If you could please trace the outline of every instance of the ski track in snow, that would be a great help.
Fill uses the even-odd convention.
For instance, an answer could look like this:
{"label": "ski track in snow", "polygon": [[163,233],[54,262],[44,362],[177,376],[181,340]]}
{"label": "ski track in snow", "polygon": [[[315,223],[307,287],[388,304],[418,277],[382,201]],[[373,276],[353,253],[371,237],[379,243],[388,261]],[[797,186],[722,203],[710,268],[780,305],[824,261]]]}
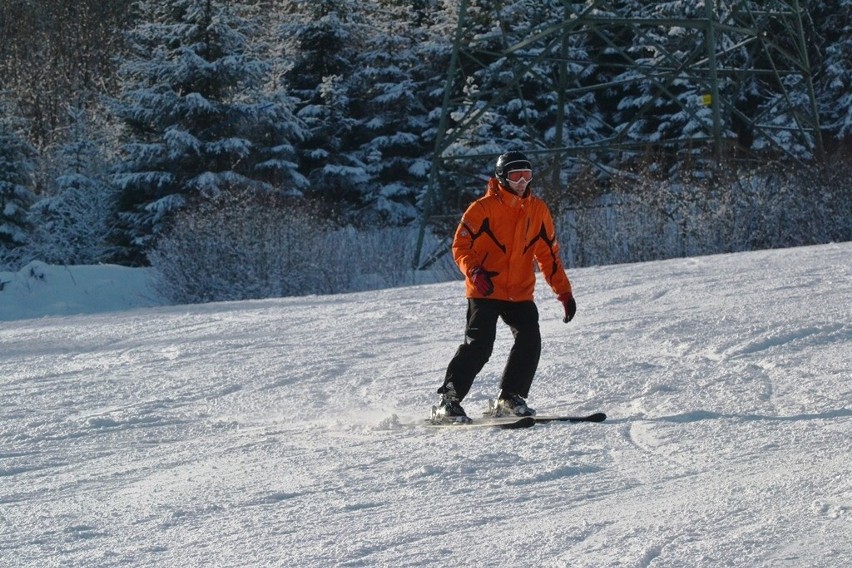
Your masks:
{"label": "ski track in snow", "polygon": [[[447,363],[462,338],[465,307],[461,282],[342,295],[156,308],[104,314],[3,322],[0,340],[0,566],[408,566],[513,564],[584,567],[847,566],[852,554],[852,243],[571,270],[578,303],[577,319],[562,325],[560,305],[540,282],[537,296],[542,319],[543,356],[529,402],[543,413],[607,411],[604,424],[541,424],[526,430],[422,428]],[[464,405],[475,414],[495,392],[512,337],[501,326],[493,355]]]}

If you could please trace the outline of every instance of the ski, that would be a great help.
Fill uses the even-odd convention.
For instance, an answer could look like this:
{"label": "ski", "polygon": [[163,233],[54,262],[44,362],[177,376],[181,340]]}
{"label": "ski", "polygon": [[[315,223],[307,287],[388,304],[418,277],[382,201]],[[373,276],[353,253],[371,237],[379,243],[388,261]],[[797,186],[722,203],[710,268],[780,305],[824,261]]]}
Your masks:
{"label": "ski", "polygon": [[488,427],[502,429],[517,429],[528,428],[534,426],[536,422],[533,417],[485,417],[472,419],[468,422],[451,422],[435,421],[426,418],[425,425],[432,428],[450,428],[464,430],[464,429]]}
{"label": "ski", "polygon": [[605,421],[607,417],[605,413],[599,412],[586,415],[539,415],[529,416],[495,415],[496,406],[493,400],[489,400],[486,412],[479,418],[460,417],[461,421],[451,420],[444,420],[438,417],[438,408],[433,406],[431,417],[426,419],[424,424],[428,427],[439,428],[451,427],[464,429],[468,428],[487,427],[503,429],[519,429],[531,427],[538,423],[560,422],[579,423],[599,423]]}
{"label": "ski", "polygon": [[[605,413],[601,412],[597,412],[587,415],[533,415],[532,417],[536,423],[561,422],[566,422],[577,423],[584,422],[597,423],[605,421],[607,417]],[[491,419],[499,419],[505,416],[498,414],[496,402],[492,399],[489,399],[483,417]]]}
{"label": "ski", "polygon": [[605,413],[601,412],[595,413],[583,416],[557,415],[551,415],[533,416],[534,421],[537,423],[560,422],[570,422],[574,423],[583,422],[588,422],[597,423],[605,421],[607,417]]}

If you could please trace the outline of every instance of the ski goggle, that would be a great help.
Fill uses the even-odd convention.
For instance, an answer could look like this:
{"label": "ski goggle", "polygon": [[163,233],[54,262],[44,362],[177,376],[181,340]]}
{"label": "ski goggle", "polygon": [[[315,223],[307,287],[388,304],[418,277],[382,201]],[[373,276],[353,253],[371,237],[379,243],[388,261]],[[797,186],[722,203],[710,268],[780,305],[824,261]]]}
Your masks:
{"label": "ski goggle", "polygon": [[524,169],[522,170],[514,170],[507,173],[506,176],[507,180],[514,182],[520,182],[522,179],[528,183],[532,180],[532,170],[528,169]]}

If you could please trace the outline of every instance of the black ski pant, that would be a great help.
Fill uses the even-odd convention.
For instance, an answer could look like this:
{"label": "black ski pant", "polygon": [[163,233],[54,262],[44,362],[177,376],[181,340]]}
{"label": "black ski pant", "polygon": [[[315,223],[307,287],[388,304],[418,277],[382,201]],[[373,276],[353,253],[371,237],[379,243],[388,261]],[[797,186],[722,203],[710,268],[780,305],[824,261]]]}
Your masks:
{"label": "black ski pant", "polygon": [[437,390],[441,394],[454,389],[461,401],[468,393],[476,376],[482,369],[491,356],[495,339],[498,318],[502,319],[510,328],[515,339],[502,375],[500,387],[503,392],[514,393],[526,398],[538,365],[541,349],[541,340],[538,309],[533,301],[515,302],[487,299],[468,299],[468,304],[465,342],[460,345],[448,366],[443,385]]}

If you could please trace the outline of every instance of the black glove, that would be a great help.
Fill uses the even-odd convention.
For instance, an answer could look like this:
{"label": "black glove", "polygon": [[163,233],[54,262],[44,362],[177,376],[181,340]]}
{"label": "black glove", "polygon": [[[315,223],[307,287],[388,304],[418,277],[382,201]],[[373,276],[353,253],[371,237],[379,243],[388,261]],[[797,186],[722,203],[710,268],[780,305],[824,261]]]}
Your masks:
{"label": "black glove", "polygon": [[558,296],[558,300],[562,303],[565,311],[565,315],[562,322],[566,323],[570,322],[573,318],[576,312],[577,306],[572,294],[569,292]]}

